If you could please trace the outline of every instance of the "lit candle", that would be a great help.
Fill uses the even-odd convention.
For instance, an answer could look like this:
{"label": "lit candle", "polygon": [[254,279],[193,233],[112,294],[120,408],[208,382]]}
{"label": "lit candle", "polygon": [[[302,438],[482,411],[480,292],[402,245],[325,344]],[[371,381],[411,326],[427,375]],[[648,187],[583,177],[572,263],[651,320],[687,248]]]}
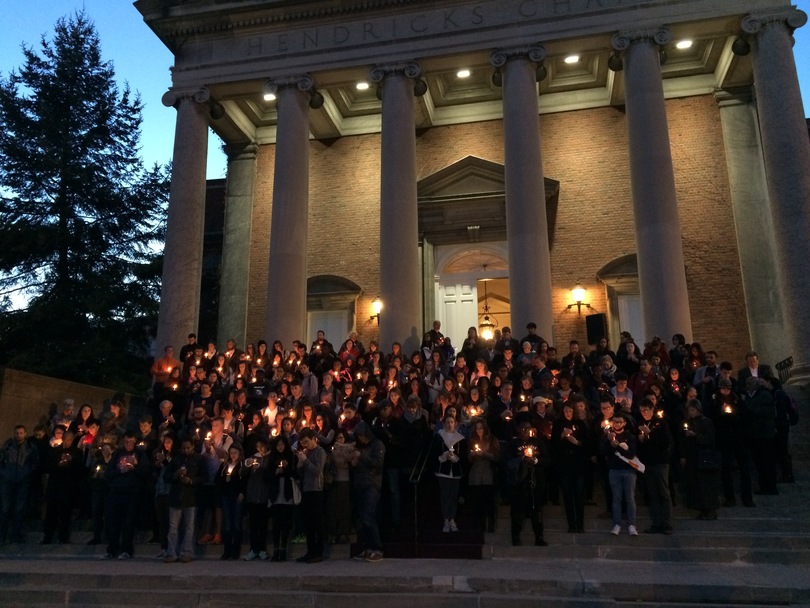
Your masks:
{"label": "lit candle", "polygon": [[256,361],[256,363],[260,365],[262,363],[262,359],[260,358],[259,357]]}
{"label": "lit candle", "polygon": [[210,430],[208,433],[207,431],[206,438],[205,436],[206,441],[210,441],[212,438],[212,434]]}
{"label": "lit candle", "polygon": [[732,408],[730,405],[726,405],[724,408],[724,412],[728,414],[732,413]]}
{"label": "lit candle", "polygon": [[195,360],[195,364],[199,366],[201,362],[201,361],[199,358]]}
{"label": "lit candle", "polygon": [[683,426],[685,430],[688,430],[689,428],[689,426],[687,422],[686,423],[685,421]]}
{"label": "lit candle", "polygon": [[529,447],[526,447],[524,452],[526,457],[533,457],[533,449],[531,446],[527,446]]}
{"label": "lit candle", "polygon": [[361,378],[361,374],[359,373],[357,373],[356,376],[357,379],[360,379]]}
{"label": "lit candle", "polygon": [[529,437],[535,437],[536,435],[536,429],[532,428],[530,429],[529,430]]}
{"label": "lit candle", "polygon": [[662,419],[663,417],[664,419],[665,412],[662,410],[658,410],[656,413],[657,417]]}
{"label": "lit candle", "polygon": [[271,436],[275,437],[276,436],[278,435],[278,429],[274,427],[271,431]]}
{"label": "lit candle", "polygon": [[477,442],[474,446],[474,451],[476,452],[480,452],[481,450],[480,446]]}

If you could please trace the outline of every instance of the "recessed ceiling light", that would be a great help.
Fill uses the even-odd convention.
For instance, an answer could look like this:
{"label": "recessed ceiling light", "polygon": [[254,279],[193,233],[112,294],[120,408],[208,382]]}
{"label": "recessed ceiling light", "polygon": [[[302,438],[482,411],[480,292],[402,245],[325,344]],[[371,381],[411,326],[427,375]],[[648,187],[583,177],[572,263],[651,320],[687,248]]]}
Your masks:
{"label": "recessed ceiling light", "polygon": [[358,82],[356,85],[356,89],[361,91],[369,89],[369,83],[362,81],[364,82]]}
{"label": "recessed ceiling light", "polygon": [[457,72],[457,77],[460,78],[467,78],[471,75],[471,71],[468,69],[462,69]]}
{"label": "recessed ceiling light", "polygon": [[676,43],[676,48],[682,50],[689,49],[693,45],[693,41],[688,39],[686,40],[682,40]]}
{"label": "recessed ceiling light", "polygon": [[565,56],[564,62],[567,64],[573,64],[579,62],[581,56],[577,55],[570,55],[566,57]]}
{"label": "recessed ceiling light", "polygon": [[264,100],[267,101],[272,101],[276,99],[276,95],[272,93],[265,93],[263,97]]}

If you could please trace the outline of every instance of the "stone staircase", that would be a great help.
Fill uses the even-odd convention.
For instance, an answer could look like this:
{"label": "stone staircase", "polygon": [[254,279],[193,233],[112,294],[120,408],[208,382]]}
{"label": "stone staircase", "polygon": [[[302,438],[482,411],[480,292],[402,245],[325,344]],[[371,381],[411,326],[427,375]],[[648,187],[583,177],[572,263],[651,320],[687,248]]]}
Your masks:
{"label": "stone staircase", "polygon": [[[421,532],[420,545],[432,545],[435,557],[452,557],[456,559],[393,559],[393,549],[381,563],[371,564],[350,559],[351,545],[332,545],[322,564],[218,561],[222,547],[200,546],[197,559],[189,564],[166,565],[154,558],[160,548],[142,543],[147,536],[140,536],[135,559],[123,562],[100,560],[105,549],[82,544],[91,536],[78,525],[71,545],[38,546],[41,534],[31,530],[25,544],[0,547],[0,607],[168,607],[223,608],[252,606],[337,608],[378,605],[436,608],[529,607],[647,607],[810,606],[810,398],[800,392],[802,412],[801,424],[791,430],[796,484],[779,484],[779,496],[756,496],[756,508],[721,508],[718,521],[701,521],[681,506],[675,508],[675,535],[610,536],[610,520],[598,517],[603,507],[586,507],[585,534],[569,534],[561,507],[549,506],[544,510],[547,547],[511,547],[507,509],[502,509],[497,533],[482,536],[463,530],[456,539],[433,529]],[[388,535],[389,543],[413,544],[405,526]],[[647,527],[646,508],[639,506],[639,529]],[[291,560],[304,553],[304,545],[292,544]],[[530,538],[528,521],[523,540]]]}

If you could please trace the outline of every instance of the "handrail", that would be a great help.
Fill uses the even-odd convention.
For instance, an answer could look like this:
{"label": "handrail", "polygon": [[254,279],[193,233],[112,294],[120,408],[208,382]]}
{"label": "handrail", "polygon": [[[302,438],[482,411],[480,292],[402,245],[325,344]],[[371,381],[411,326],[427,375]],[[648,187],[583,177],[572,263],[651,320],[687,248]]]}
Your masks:
{"label": "handrail", "polygon": [[774,366],[777,370],[780,382],[784,385],[790,378],[791,372],[791,368],[793,365],[793,357],[789,357],[779,362]]}
{"label": "handrail", "polygon": [[414,557],[418,557],[419,553],[419,519],[418,496],[418,489],[428,460],[428,456],[431,450],[432,442],[426,441],[412,469],[409,479],[410,483],[413,484],[414,510]]}

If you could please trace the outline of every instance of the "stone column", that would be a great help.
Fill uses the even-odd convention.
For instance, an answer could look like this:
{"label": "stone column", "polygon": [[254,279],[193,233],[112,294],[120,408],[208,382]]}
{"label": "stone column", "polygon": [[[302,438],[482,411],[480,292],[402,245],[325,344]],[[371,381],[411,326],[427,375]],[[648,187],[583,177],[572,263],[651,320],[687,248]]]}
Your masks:
{"label": "stone column", "polygon": [[777,267],[782,287],[782,306],[788,326],[789,342],[794,363],[791,382],[799,384],[810,384],[810,274],[807,269],[810,258],[810,146],[792,48],[792,31],[807,22],[807,15],[801,11],[789,9],[777,13],[753,14],[743,19],[742,28],[750,37],[756,95],[761,131],[761,136],[774,230]]}
{"label": "stone column", "polygon": [[[762,361],[773,363],[785,358],[789,352],[780,299],[781,290],[778,278],[772,221],[756,111],[749,88],[735,92],[721,91],[715,94],[719,106],[739,254],[743,286],[752,347],[757,351]],[[726,353],[725,358],[739,357],[738,353]]]}
{"label": "stone column", "polygon": [[313,88],[313,80],[306,75],[276,80],[268,83],[268,89],[274,89],[277,97],[277,126],[268,282],[267,323],[266,339],[270,341],[280,339],[285,347],[291,350],[293,339],[306,340],[307,248],[309,175],[309,93]]}
{"label": "stone column", "polygon": [[155,351],[161,355],[165,346],[172,344],[179,353],[179,346],[186,343],[187,335],[198,330],[200,302],[200,287],[202,264],[206,185],[208,106],[210,95],[205,87],[193,92],[169,91],[163,97],[164,106],[176,108],[177,114],[165,243],[161,293]]}
{"label": "stone column", "polygon": [[380,182],[380,296],[384,307],[380,316],[380,348],[388,353],[393,341],[402,342],[402,352],[409,353],[418,349],[424,328],[421,317],[421,289],[418,241],[414,91],[414,81],[421,73],[421,67],[415,61],[402,64],[375,66],[370,73],[370,79],[382,87],[381,177]]}
{"label": "stone column", "polygon": [[511,321],[516,333],[524,331],[529,322],[537,323],[537,333],[553,344],[553,326],[552,289],[543,166],[540,143],[538,97],[536,73],[537,66],[545,57],[545,50],[540,46],[495,51],[491,57],[491,65],[501,69],[503,86],[504,159],[507,236],[511,309]]}
{"label": "stone column", "polygon": [[218,325],[218,344],[224,345],[227,340],[232,339],[242,348],[246,343],[246,333],[252,217],[253,193],[258,145],[252,143],[245,145],[230,145],[225,147],[228,159],[222,253],[220,277]]}
{"label": "stone column", "polygon": [[656,335],[667,341],[676,333],[682,333],[690,342],[692,332],[689,302],[677,201],[658,48],[672,39],[671,31],[663,29],[619,32],[612,39],[613,49],[624,52],[625,92],[630,172],[644,333],[643,340],[649,340]]}

